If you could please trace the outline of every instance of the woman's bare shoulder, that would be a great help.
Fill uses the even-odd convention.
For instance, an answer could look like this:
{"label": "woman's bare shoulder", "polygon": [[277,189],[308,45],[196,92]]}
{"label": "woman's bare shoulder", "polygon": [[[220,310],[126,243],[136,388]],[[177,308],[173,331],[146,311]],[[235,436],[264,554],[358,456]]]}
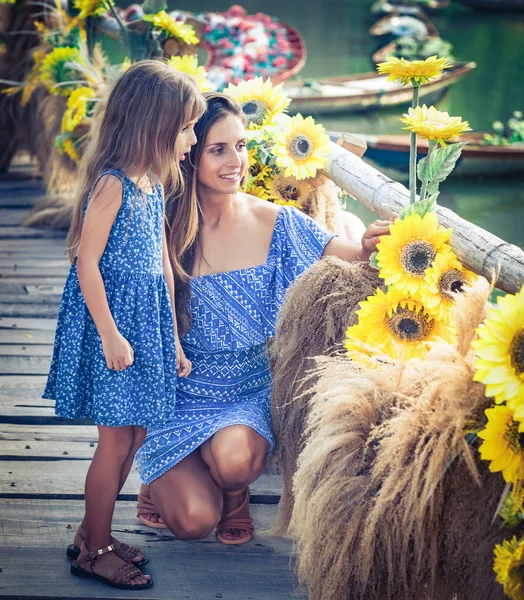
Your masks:
{"label": "woman's bare shoulder", "polygon": [[249,194],[242,193],[250,214],[260,225],[273,229],[279,211],[281,207],[271,202],[263,200]]}

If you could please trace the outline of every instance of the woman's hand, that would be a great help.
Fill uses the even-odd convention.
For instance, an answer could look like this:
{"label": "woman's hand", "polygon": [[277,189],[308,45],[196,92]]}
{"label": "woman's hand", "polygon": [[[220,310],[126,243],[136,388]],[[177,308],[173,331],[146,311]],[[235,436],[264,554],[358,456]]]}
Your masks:
{"label": "woman's hand", "polygon": [[176,345],[176,359],[177,375],[183,377],[187,377],[190,373],[192,369],[192,363],[187,358],[177,338]]}
{"label": "woman's hand", "polygon": [[398,215],[394,212],[392,215],[393,220],[377,220],[368,226],[361,239],[362,250],[359,252],[358,259],[363,261],[367,261],[376,249],[382,235],[388,235],[390,232],[390,226],[393,224],[394,220]]}
{"label": "woman's hand", "polygon": [[117,331],[117,332],[102,336],[102,346],[107,366],[110,370],[121,371],[126,369],[134,363],[134,353],[132,348],[128,341]]}

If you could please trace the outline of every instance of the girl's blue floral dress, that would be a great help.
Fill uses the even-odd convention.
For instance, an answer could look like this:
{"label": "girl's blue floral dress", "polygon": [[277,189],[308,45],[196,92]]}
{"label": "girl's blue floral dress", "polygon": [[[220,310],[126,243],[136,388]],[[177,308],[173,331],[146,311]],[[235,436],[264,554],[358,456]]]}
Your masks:
{"label": "girl's blue floral dress", "polygon": [[107,367],[100,336],[88,311],[80,288],[75,264],[71,266],[65,285],[58,317],[53,356],[47,383],[43,397],[56,400],[55,414],[70,418],[90,417],[96,424],[108,426],[158,426],[174,418],[176,391],[176,357],[173,316],[169,291],[163,271],[163,238],[164,216],[162,187],[159,183],[145,198],[132,181],[119,170],[105,170],[101,175],[112,174],[121,180],[123,188],[122,203],[111,230],[105,250],[99,264],[111,312],[120,333],[127,339],[134,351],[134,364],[123,371],[114,371]]}
{"label": "girl's blue floral dress", "polygon": [[206,275],[192,278],[191,308],[193,323],[191,330],[181,340],[186,357],[192,361],[193,368],[188,378],[179,378],[177,385],[177,406],[174,418],[165,426],[150,430],[136,457],[141,479],[148,484],[174,466],[222,428],[233,425],[247,425],[269,441],[271,451],[274,445],[270,412],[271,381],[266,341],[275,334],[276,317],[282,303],[285,291],[298,276],[321,257],[326,245],[334,235],[321,229],[315,221],[293,207],[282,207],[278,213],[268,255],[265,264],[235,271]]}

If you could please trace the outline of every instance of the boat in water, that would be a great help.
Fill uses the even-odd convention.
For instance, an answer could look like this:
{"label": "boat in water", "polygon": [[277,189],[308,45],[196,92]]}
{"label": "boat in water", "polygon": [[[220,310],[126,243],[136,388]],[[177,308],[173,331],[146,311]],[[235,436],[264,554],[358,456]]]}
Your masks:
{"label": "boat in water", "polygon": [[[330,77],[309,81],[292,80],[284,82],[284,89],[292,101],[288,111],[292,114],[299,112],[304,115],[310,114],[314,115],[365,111],[397,106],[411,103],[413,92],[411,86],[403,86],[395,82],[387,81],[387,75],[381,75],[374,71],[369,73],[347,76]],[[420,87],[420,103],[434,103],[442,98],[450,86],[472,71],[477,65],[473,62],[458,63],[442,74],[441,78]]]}

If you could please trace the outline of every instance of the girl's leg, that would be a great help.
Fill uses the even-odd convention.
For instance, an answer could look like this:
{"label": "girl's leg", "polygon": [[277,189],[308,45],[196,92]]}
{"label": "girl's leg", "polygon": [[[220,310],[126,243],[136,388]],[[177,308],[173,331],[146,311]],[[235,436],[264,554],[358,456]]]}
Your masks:
{"label": "girl's leg", "polygon": [[209,469],[200,456],[200,451],[197,449],[179,463],[151,483],[149,487],[151,498],[168,527],[177,538],[187,540],[204,538],[212,532],[219,520],[222,513],[223,503],[221,490],[210,474]]}
{"label": "girl's leg", "polygon": [[[98,426],[99,440],[94,456],[86,477],[85,488],[85,511],[86,547],[91,551],[107,546],[111,543],[110,536],[112,518],[117,495],[119,490],[123,466],[133,446],[134,435],[133,427],[112,427]],[[95,571],[102,576],[110,578],[117,569],[126,563],[114,553],[108,553],[98,558],[95,563]],[[129,583],[136,584],[145,584],[150,576],[139,575]]]}
{"label": "girl's leg", "polygon": [[[266,454],[269,449],[269,444],[266,439],[261,436],[249,427],[240,425],[226,427],[218,432],[201,446],[201,457],[209,467],[211,475],[224,492],[224,504],[223,515],[227,514],[239,507],[245,498],[244,494],[228,495],[227,492],[236,491],[245,488],[258,479],[266,465]],[[222,537],[237,542],[251,534],[243,530],[230,529],[221,533]],[[239,514],[238,517],[249,517],[249,507],[246,507],[246,514]]]}

